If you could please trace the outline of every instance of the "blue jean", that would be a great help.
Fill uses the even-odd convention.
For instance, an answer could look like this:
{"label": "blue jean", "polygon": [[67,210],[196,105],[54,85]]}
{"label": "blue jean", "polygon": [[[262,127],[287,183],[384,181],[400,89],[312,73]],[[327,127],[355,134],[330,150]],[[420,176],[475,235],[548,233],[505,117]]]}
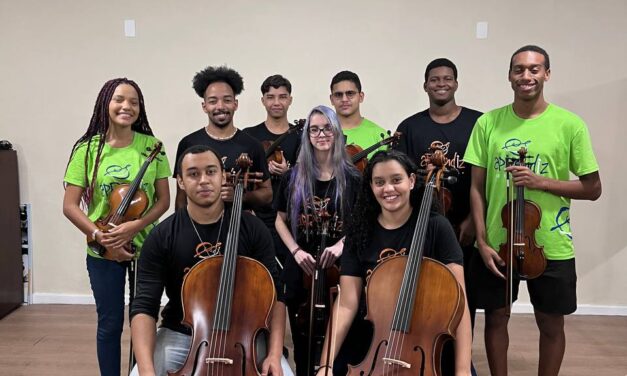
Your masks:
{"label": "blue jean", "polygon": [[[167,375],[167,371],[175,371],[181,368],[185,361],[191,345],[191,336],[174,331],[167,328],[162,327],[157,330],[154,354],[154,367],[156,376],[163,376]],[[281,364],[284,376],[293,376],[293,373],[285,357],[281,357]],[[136,365],[129,376],[139,376],[138,368]]]}
{"label": "blue jean", "polygon": [[119,376],[121,365],[121,338],[124,321],[124,309],[125,279],[129,263],[120,263],[94,257],[87,255],[86,263],[92,290],[95,299],[98,319],[97,332],[97,354],[101,376]]}

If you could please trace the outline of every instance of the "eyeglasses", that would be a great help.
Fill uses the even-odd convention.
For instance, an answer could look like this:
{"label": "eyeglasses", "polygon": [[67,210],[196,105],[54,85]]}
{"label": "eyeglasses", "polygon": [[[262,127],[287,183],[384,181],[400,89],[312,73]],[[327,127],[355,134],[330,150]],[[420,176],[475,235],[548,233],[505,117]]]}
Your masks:
{"label": "eyeglasses", "polygon": [[343,98],[345,94],[348,99],[352,99],[359,93],[355,91],[350,90],[352,91],[340,92],[341,91],[336,92],[333,92],[332,95],[334,98],[339,100],[343,99]]}
{"label": "eyeglasses", "polygon": [[328,136],[333,135],[333,128],[329,125],[327,125],[322,128],[315,126],[310,127],[308,131],[310,136],[316,137],[320,135],[321,132]]}

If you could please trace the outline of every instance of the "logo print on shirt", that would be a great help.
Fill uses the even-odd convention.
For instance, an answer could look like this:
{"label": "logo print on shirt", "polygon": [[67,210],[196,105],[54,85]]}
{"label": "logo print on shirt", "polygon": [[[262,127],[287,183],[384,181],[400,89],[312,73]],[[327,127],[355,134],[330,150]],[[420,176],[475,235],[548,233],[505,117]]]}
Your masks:
{"label": "logo print on shirt", "polygon": [[445,159],[444,163],[445,167],[450,167],[458,170],[463,175],[465,168],[465,163],[456,151],[450,159],[448,156],[450,146],[450,142],[442,143],[444,142],[436,140],[431,143],[429,151],[420,156],[420,167],[427,167],[432,156],[431,149],[441,149],[444,155]]}
{"label": "logo print on shirt", "polygon": [[104,175],[113,177],[114,179],[123,180],[128,179],[130,176],[130,170],[131,164],[127,164],[127,165],[123,167],[118,165],[111,165],[106,168],[105,173]]}
{"label": "logo print on shirt", "polygon": [[572,240],[572,233],[570,230],[570,224],[569,207],[562,207],[558,212],[555,218],[555,225],[549,231],[557,231],[561,234],[566,236],[570,240]]}
{"label": "logo print on shirt", "polygon": [[[321,214],[326,212],[331,199],[329,197],[321,198],[314,196],[313,199],[313,207],[310,201],[306,206],[306,213],[301,213],[299,220],[298,227],[308,236],[321,233],[323,225],[321,217]],[[337,210],[332,217],[328,221],[328,232],[330,237],[336,237],[343,232],[343,221],[339,219]]]}
{"label": "logo print on shirt", "polygon": [[[508,160],[518,160],[519,156],[518,152],[522,146],[528,149],[528,145],[531,144],[531,140],[526,141],[524,142],[517,138],[513,138],[506,141],[504,145],[501,149],[505,152],[505,156],[498,155],[495,157],[494,168],[495,170],[500,171],[504,170],[507,166]],[[526,157],[526,165],[530,170],[539,175],[544,175],[548,173],[547,168],[548,170],[549,163],[541,159],[540,154],[531,155],[529,152]]]}
{"label": "logo print on shirt", "polygon": [[218,241],[214,246],[209,242],[202,242],[198,244],[195,248],[195,258],[205,259],[214,256],[218,255],[221,248],[222,243]]}
{"label": "logo print on shirt", "polygon": [[[407,253],[407,248],[402,248],[398,251],[392,248],[384,248],[384,249],[380,251],[379,256],[376,263],[378,265],[384,261],[390,258],[398,256],[405,256]],[[373,271],[373,269],[369,269],[366,273],[366,282],[368,282],[371,275]]]}

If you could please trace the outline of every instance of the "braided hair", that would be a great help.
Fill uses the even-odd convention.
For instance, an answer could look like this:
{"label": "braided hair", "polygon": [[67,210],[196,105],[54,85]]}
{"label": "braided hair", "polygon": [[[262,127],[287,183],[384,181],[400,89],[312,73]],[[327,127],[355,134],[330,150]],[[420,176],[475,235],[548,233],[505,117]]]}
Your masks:
{"label": "braided hair", "polygon": [[[101,89],[97,97],[90,122],[86,132],[77,140],[72,149],[66,170],[74,154],[79,146],[85,143],[87,144],[87,149],[85,154],[84,167],[85,172],[84,181],[86,189],[82,193],[81,201],[84,207],[88,207],[92,199],[101,155],[104,147],[107,132],[110,124],[109,105],[116,88],[122,84],[127,84],[132,86],[136,91],[138,95],[140,111],[138,118],[130,127],[133,131],[148,135],[153,136],[146,114],[143,95],[138,85],[133,81],[126,78],[116,78],[106,82]],[[99,136],[94,167],[91,179],[87,176],[88,172],[88,164],[92,140],[95,136]]]}

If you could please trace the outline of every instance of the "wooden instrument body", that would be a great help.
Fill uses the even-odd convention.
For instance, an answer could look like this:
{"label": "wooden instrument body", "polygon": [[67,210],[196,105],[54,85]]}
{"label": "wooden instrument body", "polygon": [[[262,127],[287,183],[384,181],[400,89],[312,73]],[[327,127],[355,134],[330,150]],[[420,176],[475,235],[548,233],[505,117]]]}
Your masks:
{"label": "wooden instrument body", "polygon": [[[430,376],[441,375],[440,364],[442,348],[445,342],[454,338],[455,332],[462,318],[465,307],[465,300],[463,291],[452,272],[440,262],[424,257],[420,267],[418,285],[409,332],[405,333],[392,329],[392,322],[402,283],[404,271],[408,260],[407,256],[396,256],[385,261],[375,268],[368,282],[366,293],[368,311],[366,318],[374,324],[373,339],[366,358],[358,366],[349,366],[349,375],[369,376],[391,374],[402,376],[412,376],[421,375]],[[396,364],[385,364],[386,350],[394,354],[393,358],[408,364],[409,368]],[[389,342],[391,332],[397,337],[393,344]]]}
{"label": "wooden instrument body", "polygon": [[[268,322],[272,306],[275,300],[275,290],[271,275],[261,263],[248,257],[237,256],[233,295],[238,298],[233,300],[230,322],[230,326],[226,331],[216,327],[215,317],[221,273],[224,256],[215,256],[203,260],[190,269],[184,280],[182,290],[182,300],[184,311],[183,323],[193,329],[191,348],[183,367],[178,372],[168,372],[169,376],[198,375],[224,375],[257,376],[261,373],[257,368],[259,354],[255,351],[255,339],[260,332],[268,330]],[[232,359],[232,364],[219,363],[207,364],[207,358]],[[195,362],[189,360],[195,358]]]}
{"label": "wooden instrument body", "polygon": [[[513,269],[522,277],[526,279],[533,279],[539,277],[543,273],[546,268],[546,260],[543,249],[536,243],[534,235],[536,230],[540,228],[540,223],[542,214],[539,206],[532,201],[524,199],[522,211],[523,219],[516,218],[516,209],[517,205],[521,204],[518,199],[514,199],[514,219],[510,218],[512,205],[508,202],[503,208],[501,214],[503,226],[507,229],[508,233],[506,242],[500,245],[499,255],[504,261],[506,265],[510,265],[510,247],[512,247]],[[511,234],[510,231],[517,231],[511,228],[510,223],[516,223],[520,220],[523,225],[518,234]],[[515,244],[511,244],[512,238]]]}

